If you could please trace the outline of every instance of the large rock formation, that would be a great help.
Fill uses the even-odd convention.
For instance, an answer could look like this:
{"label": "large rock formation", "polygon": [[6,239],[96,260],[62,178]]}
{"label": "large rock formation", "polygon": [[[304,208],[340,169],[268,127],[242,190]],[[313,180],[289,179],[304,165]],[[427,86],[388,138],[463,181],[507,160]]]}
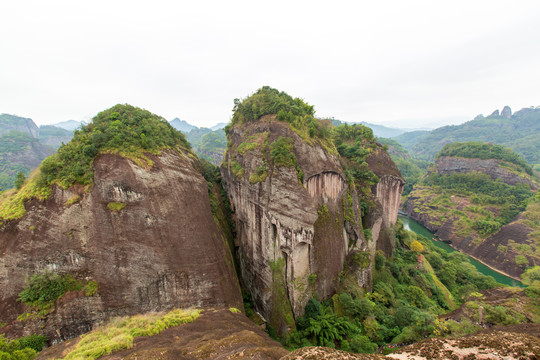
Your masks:
{"label": "large rock formation", "polygon": [[[313,291],[323,298],[330,295],[335,288],[336,277],[341,270],[352,240],[343,228],[342,197],[348,191],[337,155],[328,154],[321,146],[310,146],[285,124],[268,116],[245,126],[232,127],[228,136],[233,145],[227,152],[221,169],[236,220],[237,240],[243,282],[252,294],[257,310],[278,329],[294,324],[293,313],[300,316]],[[268,144],[274,143],[279,137],[292,139],[294,155],[305,180],[301,183],[296,167],[273,166],[268,151]],[[362,233],[358,227],[352,226],[351,233],[358,240],[356,247],[364,245]],[[255,182],[254,174],[264,167],[266,176]],[[252,150],[243,153],[241,145],[247,142],[250,137]]]}
{"label": "large rock formation", "polygon": [[198,161],[188,150],[166,150],[159,156],[148,155],[154,163],[151,168],[145,168],[122,156],[110,154],[99,155],[93,162],[94,185],[89,191],[77,185],[65,190],[55,185],[48,200],[41,202],[35,199],[25,204],[27,212],[21,219],[4,222],[0,234],[0,322],[9,324],[1,330],[13,335],[22,332],[23,324],[15,319],[28,309],[16,299],[32,274],[50,271],[60,274],[70,274],[78,279],[95,280],[98,285],[97,295],[87,297],[83,292],[71,292],[58,300],[52,313],[24,325],[24,333],[44,332],[52,343],[69,338],[90,330],[94,325],[112,316],[167,310],[176,307],[231,306],[242,307],[242,301],[230,251],[222,233],[214,222],[210,206],[207,183],[197,169]]}
{"label": "large rock formation", "polygon": [[501,113],[501,117],[503,117],[509,119],[512,117],[512,111],[510,107],[509,106],[505,106],[502,111]]}
{"label": "large rock formation", "polygon": [[[266,332],[251,321],[243,313],[234,313],[228,309],[205,309],[195,321],[166,329],[158,335],[141,337],[136,338],[132,348],[125,350],[116,350],[99,358],[105,360],[153,360],[157,359],[166,360],[175,360],[240,359],[277,360],[289,353],[280,343],[270,338]],[[82,339],[76,338],[51,347],[39,353],[37,360],[54,359],[63,358],[73,350]]]}
{"label": "large rock formation", "polygon": [[32,119],[27,118],[23,118],[18,116],[6,114],[0,114],[0,136],[8,133],[13,131],[29,135],[30,137],[37,138],[39,134],[39,130],[37,126]]}
{"label": "large rock formation", "polygon": [[[436,172],[440,175],[448,175],[454,173],[462,173],[481,172],[490,175],[492,179],[501,181],[510,185],[515,185],[519,183],[523,184],[527,184],[534,190],[538,189],[538,185],[535,180],[519,167],[498,159],[488,159],[468,158],[445,156],[441,156],[435,160],[436,168]],[[521,172],[517,172],[518,168]]]}
{"label": "large rock formation", "polygon": [[391,256],[394,246],[394,238],[393,227],[397,221],[398,211],[405,182],[399,170],[386,151],[385,152],[379,144],[374,151],[368,156],[366,160],[371,170],[379,177],[379,181],[376,186],[372,189],[377,198],[379,211],[372,211],[369,217],[372,230],[373,238],[376,240],[377,248],[385,252],[386,256]]}
{"label": "large rock formation", "polygon": [[[257,309],[279,332],[294,324],[294,316],[302,315],[305,306],[310,297],[315,294],[322,299],[329,297],[335,292],[338,278],[347,255],[356,251],[369,251],[373,257],[379,232],[383,226],[389,227],[396,222],[398,204],[395,197],[400,195],[403,180],[397,182],[401,185],[396,187],[391,177],[382,176],[382,182],[377,188],[377,195],[381,200],[380,211],[374,216],[377,227],[373,241],[369,242],[364,238],[358,198],[355,191],[347,183],[338,155],[330,152],[316,139],[312,139],[311,144],[304,140],[286,123],[278,121],[270,114],[256,121],[231,127],[228,134],[230,144],[221,169],[233,210],[236,224],[238,253],[241,265],[242,281],[251,292]],[[270,149],[278,141],[288,141],[296,166],[279,166],[274,164]],[[358,286],[370,286],[370,267],[358,272]]]}
{"label": "large rock formation", "polygon": [[[523,198],[516,200],[518,191],[511,195],[501,196],[495,199],[497,194],[485,195],[490,186],[496,186],[502,183],[513,185],[524,184],[535,190],[539,189],[538,180],[534,175],[528,175],[524,166],[497,159],[468,158],[456,156],[439,156],[435,162],[435,166],[428,171],[430,177],[435,181],[448,179],[459,182],[447,177],[456,174],[481,173],[483,177],[478,176],[478,182],[474,183],[476,187],[468,188],[466,184],[461,184],[458,189],[442,190],[425,184],[416,186],[407,199],[406,208],[407,214],[437,235],[442,240],[452,244],[452,246],[517,279],[528,266],[533,266],[539,260],[534,250],[534,234],[538,229],[538,225],[534,221],[537,205],[534,201],[528,200],[529,204],[525,212],[518,214],[522,209],[518,210],[531,194],[526,187],[516,187]],[[490,182],[488,177],[483,174],[489,175],[494,181]],[[510,211],[516,211],[509,215]]]}

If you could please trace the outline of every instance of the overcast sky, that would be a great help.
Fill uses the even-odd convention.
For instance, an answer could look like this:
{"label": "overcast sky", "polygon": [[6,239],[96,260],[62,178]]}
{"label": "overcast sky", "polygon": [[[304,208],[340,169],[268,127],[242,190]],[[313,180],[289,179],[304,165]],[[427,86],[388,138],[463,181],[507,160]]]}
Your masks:
{"label": "overcast sky", "polygon": [[230,121],[234,98],[243,98],[264,85],[269,85],[315,105],[318,117],[330,116],[350,122],[361,121],[411,128],[444,123],[458,123],[509,105],[514,109],[540,105],[540,1],[443,1],[255,1],[100,1],[8,0],[0,2],[0,112],[32,118],[39,125],[72,119],[88,120],[101,111],[121,102],[145,108],[170,120],[176,116],[200,127]]}

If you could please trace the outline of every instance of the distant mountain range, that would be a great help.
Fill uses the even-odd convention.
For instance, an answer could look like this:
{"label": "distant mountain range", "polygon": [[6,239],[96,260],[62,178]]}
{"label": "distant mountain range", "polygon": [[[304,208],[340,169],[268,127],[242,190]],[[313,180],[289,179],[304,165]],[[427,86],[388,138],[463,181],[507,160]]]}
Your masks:
{"label": "distant mountain range", "polygon": [[437,153],[448,143],[476,141],[491,142],[509,147],[522,156],[532,165],[537,165],[537,171],[540,166],[540,107],[525,108],[513,114],[507,105],[500,113],[498,109],[487,117],[480,115],[474,119],[463,124],[440,127],[431,131],[417,131],[405,133],[391,137],[409,150],[412,156],[422,160],[432,161]]}
{"label": "distant mountain range", "polygon": [[[371,127],[376,137],[393,139],[403,146],[413,158],[430,162],[446,143],[456,142],[479,141],[491,142],[507,146],[523,156],[536,170],[540,170],[540,111],[540,107],[523,109],[513,114],[509,107],[505,107],[501,112],[495,111],[486,117],[479,115],[475,119],[460,125],[445,126],[432,130],[417,130],[413,131],[365,122],[356,122]],[[47,156],[52,153],[63,143],[67,143],[73,137],[73,131],[87,123],[80,121],[70,120],[48,125],[37,126],[32,119],[6,114],[0,114],[0,190],[12,187],[17,171],[23,171],[26,175]],[[195,126],[177,117],[169,122],[175,129],[183,132],[199,157],[206,159],[215,164],[220,164],[227,144],[224,129],[226,123],[219,123],[209,128]],[[331,118],[330,121],[336,126],[346,122]]]}
{"label": "distant mountain range", "polygon": [[46,125],[38,127],[32,119],[6,114],[0,114],[0,191],[13,187],[14,182],[17,173],[21,171],[26,175],[39,165],[44,158],[54,153],[63,142],[66,143],[72,138],[74,132],[60,127],[50,125]]}
{"label": "distant mountain range", "polygon": [[388,127],[383,125],[373,124],[365,122],[347,122],[339,120],[332,118],[329,119],[335,127],[345,123],[350,124],[361,124],[369,127],[372,129],[375,136],[378,137],[390,138],[398,136],[407,132],[407,130],[398,128]]}
{"label": "distant mountain range", "polygon": [[82,126],[82,125],[86,125],[86,123],[82,121],[70,120],[66,121],[65,121],[57,123],[50,125],[53,126],[58,127],[72,132]]}

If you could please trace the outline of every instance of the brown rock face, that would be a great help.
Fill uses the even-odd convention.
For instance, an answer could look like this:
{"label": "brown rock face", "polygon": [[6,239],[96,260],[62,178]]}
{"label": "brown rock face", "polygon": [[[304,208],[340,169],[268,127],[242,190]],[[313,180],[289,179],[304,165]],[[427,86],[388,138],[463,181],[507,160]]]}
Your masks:
{"label": "brown rock face", "polygon": [[400,173],[397,167],[388,154],[379,146],[366,160],[371,170],[379,177],[379,181],[373,190],[379,204],[378,209],[370,214],[370,220],[373,237],[376,240],[377,248],[383,251],[387,256],[391,256],[394,246],[394,238],[393,227],[397,221],[398,211],[405,182]]}
{"label": "brown rock face", "polygon": [[509,106],[505,106],[502,111],[501,114],[502,117],[509,119],[512,117],[512,111],[510,107]]}
{"label": "brown rock face", "polygon": [[[20,323],[14,319],[26,309],[17,300],[18,293],[23,289],[29,276],[47,270],[97,281],[99,287],[96,296],[86,297],[82,294],[68,294],[57,301],[54,311],[44,319],[37,321],[36,328],[42,327],[52,343],[73,337],[91,329],[94,324],[113,316],[168,310],[175,307],[233,306],[241,308],[242,302],[230,252],[222,234],[215,224],[211,213],[206,180],[195,170],[196,160],[192,160],[184,150],[183,155],[171,150],[159,156],[151,156],[155,166],[148,170],[121,156],[108,154],[98,156],[94,161],[94,185],[90,193],[74,188],[66,190],[56,187],[48,200],[42,203],[35,200],[26,204],[27,212],[22,219],[5,224],[0,234],[0,322],[8,322],[7,330],[16,333],[21,329]],[[112,211],[106,206],[112,202],[121,202],[127,206],[119,211]],[[78,194],[81,201],[69,206],[65,203]],[[26,324],[25,331],[30,331],[31,326]]]}
{"label": "brown rock face", "polygon": [[[352,247],[365,248],[365,242],[359,225],[351,226],[348,233],[344,228],[342,199],[347,196],[347,185],[337,156],[329,154],[319,144],[309,145],[285,124],[274,120],[270,115],[254,123],[230,129],[229,140],[234,144],[228,151],[221,169],[234,213],[237,232],[237,242],[242,274],[242,281],[251,292],[257,309],[279,331],[294,324],[293,315],[300,316],[313,291],[323,298],[332,294],[335,290],[337,274],[342,270],[345,257]],[[298,167],[303,173],[303,184],[300,180],[296,167],[274,166],[268,148],[281,137],[292,139],[294,153]],[[250,177],[263,165],[267,164],[267,177],[260,182],[249,181]],[[250,140],[258,145],[244,153],[238,150],[240,145]],[[242,167],[243,173],[234,175],[232,168],[235,162]]]}
{"label": "brown rock face", "polygon": [[503,167],[504,163],[503,161],[495,159],[487,159],[487,160],[471,158],[463,158],[442,156],[435,161],[437,169],[438,175],[448,175],[454,173],[459,173],[482,172],[491,176],[492,179],[498,179],[501,181],[510,185],[515,185],[519,183],[528,184],[533,190],[538,189],[538,184],[532,182],[526,173],[519,173],[513,172],[508,169]]}
{"label": "brown rock face", "polygon": [[[134,345],[131,349],[113,352],[100,358],[106,360],[153,360],[157,359],[168,360],[238,359],[277,360],[289,353],[280,343],[271,339],[265,331],[253,323],[244,315],[240,313],[233,314],[229,309],[206,309],[195,322],[172,327],[155,336],[135,338]],[[77,345],[80,339],[73,339],[62,344],[51,347],[39,353],[38,360],[62,358]]]}
{"label": "brown rock face", "polygon": [[[265,116],[257,121],[232,128],[228,135],[232,145],[225,156],[221,170],[234,213],[237,233],[237,244],[243,282],[252,294],[256,308],[279,332],[294,324],[293,316],[301,316],[308,300],[314,294],[323,299],[335,293],[338,275],[342,271],[345,257],[353,251],[370,251],[373,255],[377,246],[376,241],[368,243],[363,236],[358,199],[353,189],[349,188],[338,156],[330,153],[314,139],[310,145],[301,138],[285,123],[279,122],[272,116]],[[382,205],[378,220],[377,237],[383,226],[393,225],[396,221],[398,204],[394,195],[401,194],[404,180],[397,180],[397,187],[389,174],[378,189]],[[291,139],[292,147],[297,166],[275,166],[269,150],[280,137]],[[371,267],[358,273],[357,279],[360,286],[369,286]],[[262,178],[255,176],[263,167],[268,175]],[[385,209],[389,205],[396,209]],[[390,158],[386,155],[391,164],[395,167]]]}

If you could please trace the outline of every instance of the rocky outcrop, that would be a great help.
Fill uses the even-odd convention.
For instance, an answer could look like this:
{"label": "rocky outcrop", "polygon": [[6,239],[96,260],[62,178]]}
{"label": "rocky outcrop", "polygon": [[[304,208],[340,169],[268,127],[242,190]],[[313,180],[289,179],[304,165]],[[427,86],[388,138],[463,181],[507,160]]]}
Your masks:
{"label": "rocky outcrop", "polygon": [[[44,202],[33,200],[26,204],[27,213],[21,219],[4,223],[0,235],[0,322],[9,324],[1,330],[13,334],[22,332],[22,323],[15,318],[28,309],[17,300],[18,293],[25,287],[27,279],[33,274],[51,271],[97,282],[99,291],[93,296],[86,296],[81,292],[68,293],[57,301],[53,312],[24,326],[25,333],[38,329],[46,334],[52,343],[70,338],[90,330],[95,324],[113,316],[168,310],[177,307],[229,306],[242,307],[242,301],[230,251],[222,233],[214,222],[210,206],[207,183],[196,169],[198,161],[189,152],[169,150],[158,156],[149,155],[154,164],[151,168],[142,168],[127,158],[111,154],[100,155],[93,161],[94,186],[88,190],[75,186],[66,190],[55,186],[49,199]],[[120,207],[108,206],[112,203],[122,203]]]}
{"label": "rocky outcrop", "polygon": [[495,118],[500,116],[499,110],[497,109],[493,111],[488,117],[489,118]]}
{"label": "rocky outcrop", "polygon": [[[310,297],[316,294],[321,300],[335,294],[338,276],[342,271],[346,257],[356,251],[369,251],[373,257],[381,234],[387,234],[390,239],[396,221],[399,201],[404,182],[393,162],[380,145],[380,154],[374,155],[374,164],[381,177],[380,184],[373,188],[375,202],[379,199],[378,206],[370,216],[374,221],[364,221],[372,229],[373,241],[364,239],[358,195],[347,183],[338,155],[332,153],[318,139],[304,140],[286,123],[276,121],[274,116],[265,116],[257,121],[230,128],[228,136],[231,146],[226,153],[221,170],[233,210],[237,233],[237,245],[243,282],[252,294],[256,308],[265,319],[281,333],[294,324],[294,317],[303,315],[304,308]],[[276,166],[270,150],[280,138],[287,138],[292,146],[288,151],[294,156],[296,166]],[[359,286],[370,287],[371,266],[358,271],[355,276]],[[381,248],[389,248],[393,245],[390,240]]]}
{"label": "rocky outcrop", "polygon": [[378,209],[373,209],[369,217],[369,227],[372,228],[372,234],[378,249],[384,251],[387,256],[391,256],[394,246],[394,236],[393,227],[397,220],[398,211],[405,182],[399,170],[388,154],[379,146],[367,158],[367,162],[371,170],[379,177],[379,181],[372,190],[376,196],[378,204]]}
{"label": "rocky outcrop", "polygon": [[[534,266],[535,262],[534,252],[521,250],[525,244],[527,249],[531,249],[531,244],[534,248],[534,241],[528,237],[535,230],[522,223],[522,218],[520,215],[516,220],[504,226],[496,233],[490,236],[475,248],[471,253],[473,256],[480,259],[487,264],[517,278],[530,266]],[[523,255],[527,262],[517,264],[515,260],[518,255]]]}
{"label": "rocky outcrop", "polygon": [[[335,291],[337,276],[342,271],[345,258],[352,249],[366,249],[367,245],[362,234],[357,200],[350,204],[351,217],[347,227],[343,212],[348,190],[338,156],[327,152],[322,146],[315,142],[311,145],[300,138],[287,124],[275,120],[273,116],[266,116],[258,121],[242,126],[234,126],[229,133],[229,140],[233,146],[227,151],[221,170],[233,210],[237,233],[237,247],[241,266],[242,280],[251,293],[257,310],[279,331],[295,325],[293,316],[302,315],[306,303],[313,294],[325,299]],[[297,166],[278,166],[273,164],[269,149],[280,137],[290,139]],[[266,176],[254,177],[263,170]]]}
{"label": "rocky outcrop", "polygon": [[[276,360],[290,353],[280,343],[270,338],[264,330],[257,326],[241,313],[233,313],[228,309],[209,309],[203,310],[199,318],[192,322],[169,328],[154,336],[136,338],[131,349],[117,351],[99,358],[105,360],[135,359],[142,360],[153,360],[157,359],[170,360],[187,359],[191,360],[204,359],[243,359]],[[53,346],[39,353],[38,360],[63,358],[68,353],[74,349],[80,339],[73,339],[62,344]]]}
{"label": "rocky outcrop", "polygon": [[46,157],[54,153],[54,149],[39,143],[37,139],[28,141],[26,148],[20,151],[8,152],[0,154],[0,167],[4,166],[9,168],[10,164],[20,164],[29,169],[33,169],[37,167]]}
{"label": "rocky outcrop", "polygon": [[[537,211],[531,208],[539,205],[531,203],[526,211],[517,216],[514,220],[489,236],[482,236],[469,227],[469,219],[475,220],[480,218],[477,212],[477,205],[472,202],[469,196],[463,195],[452,195],[446,200],[441,200],[433,189],[423,186],[416,186],[407,199],[405,210],[409,216],[434,233],[438,239],[451,244],[455,248],[518,280],[527,267],[532,266],[538,262],[538,255],[532,250],[535,246],[534,234],[538,229],[533,220]],[[495,206],[488,206],[482,211],[489,212],[492,219],[500,215],[500,209]]]}
{"label": "rocky outcrop", "polygon": [[442,156],[435,160],[436,170],[439,175],[448,175],[454,173],[462,173],[481,172],[490,175],[493,180],[499,179],[501,181],[510,185],[515,185],[519,183],[523,184],[527,184],[534,190],[538,189],[538,184],[530,179],[532,178],[523,171],[521,172],[516,171],[512,165],[497,159],[485,159],[467,158],[444,156]]}
{"label": "rocky outcrop", "polygon": [[510,107],[509,106],[505,106],[502,111],[501,113],[501,117],[503,117],[509,119],[512,117],[512,111]]}
{"label": "rocky outcrop", "polygon": [[28,134],[30,137],[37,138],[39,134],[39,129],[32,119],[19,117],[14,115],[4,114],[0,114],[0,136],[8,133],[12,131]]}

